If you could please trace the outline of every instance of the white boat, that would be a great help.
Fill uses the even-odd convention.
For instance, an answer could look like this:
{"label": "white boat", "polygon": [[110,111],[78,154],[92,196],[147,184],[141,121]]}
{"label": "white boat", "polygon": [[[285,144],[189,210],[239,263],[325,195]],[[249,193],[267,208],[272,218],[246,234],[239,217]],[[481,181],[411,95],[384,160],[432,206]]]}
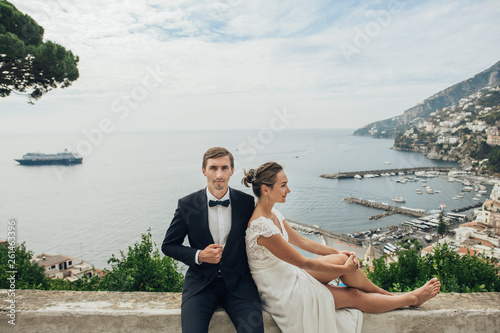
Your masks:
{"label": "white boat", "polygon": [[437,174],[431,171],[428,172],[424,171],[417,171],[413,174],[415,174],[415,176],[422,177],[432,178],[437,177]]}
{"label": "white boat", "polygon": [[407,202],[406,201],[404,198],[400,197],[396,197],[392,199],[394,202],[403,203]]}
{"label": "white boat", "polygon": [[353,177],[356,179],[362,179],[362,177],[358,174],[357,174]]}
{"label": "white boat", "polygon": [[416,189],[416,193],[418,194],[422,194],[422,191],[420,189]]}
{"label": "white boat", "polygon": [[390,165],[392,163],[389,161],[384,162],[385,164]]}

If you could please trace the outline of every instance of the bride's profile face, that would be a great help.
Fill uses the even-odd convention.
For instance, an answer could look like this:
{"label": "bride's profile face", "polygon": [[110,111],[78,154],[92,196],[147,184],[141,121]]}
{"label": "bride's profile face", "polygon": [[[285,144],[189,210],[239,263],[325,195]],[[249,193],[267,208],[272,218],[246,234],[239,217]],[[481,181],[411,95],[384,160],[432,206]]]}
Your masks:
{"label": "bride's profile face", "polygon": [[290,194],[290,190],[288,187],[288,180],[286,175],[284,171],[282,170],[277,174],[277,178],[275,183],[272,189],[270,190],[269,195],[269,199],[273,200],[274,202],[283,203],[286,201],[286,197],[289,192]]}

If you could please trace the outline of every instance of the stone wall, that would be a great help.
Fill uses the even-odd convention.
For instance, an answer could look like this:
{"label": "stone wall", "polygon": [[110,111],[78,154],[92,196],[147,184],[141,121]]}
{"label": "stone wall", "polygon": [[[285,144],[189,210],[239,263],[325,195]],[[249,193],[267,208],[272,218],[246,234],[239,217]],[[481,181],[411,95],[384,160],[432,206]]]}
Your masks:
{"label": "stone wall", "polygon": [[[145,293],[50,291],[26,290],[16,290],[14,299],[5,289],[0,294],[0,332],[71,332],[180,332],[180,293]],[[500,332],[500,293],[483,293],[461,294],[440,294],[419,308],[413,309],[401,309],[382,314],[364,314],[363,333],[446,332],[476,332],[489,333]],[[210,332],[223,333],[236,332],[224,310],[218,310],[214,316],[210,326]],[[264,313],[264,322],[266,333],[280,332],[269,314]],[[15,326],[8,323],[12,318],[15,314]],[[10,305],[15,304],[15,309]]]}

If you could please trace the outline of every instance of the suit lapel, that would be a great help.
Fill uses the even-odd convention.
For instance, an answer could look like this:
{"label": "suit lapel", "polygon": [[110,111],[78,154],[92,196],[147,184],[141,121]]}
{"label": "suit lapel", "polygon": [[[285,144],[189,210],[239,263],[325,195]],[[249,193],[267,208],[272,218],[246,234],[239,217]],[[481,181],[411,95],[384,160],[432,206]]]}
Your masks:
{"label": "suit lapel", "polygon": [[231,210],[231,228],[227,239],[226,246],[226,247],[230,247],[231,242],[233,237],[232,236],[236,233],[238,233],[238,229],[241,228],[240,222],[241,218],[240,219],[241,214],[240,203],[237,196],[236,192],[229,189],[230,190]]}
{"label": "suit lapel", "polygon": [[199,220],[201,224],[200,226],[200,230],[202,234],[203,235],[207,235],[209,245],[215,243],[211,234],[209,225],[208,216],[208,208],[207,201],[206,188],[199,192],[198,202],[200,211]]}

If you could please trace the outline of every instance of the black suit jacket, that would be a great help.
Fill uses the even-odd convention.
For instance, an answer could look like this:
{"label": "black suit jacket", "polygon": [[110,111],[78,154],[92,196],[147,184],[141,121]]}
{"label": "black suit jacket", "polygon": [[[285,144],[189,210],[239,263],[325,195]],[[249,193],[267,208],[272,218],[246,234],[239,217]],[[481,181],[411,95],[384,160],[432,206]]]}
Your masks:
{"label": "black suit jacket", "polygon": [[[229,291],[236,297],[249,300],[259,300],[258,292],[249,270],[246,252],[245,239],[245,232],[250,218],[253,212],[255,203],[253,197],[238,190],[230,189],[231,211],[231,229],[226,242],[221,260],[218,264],[203,263],[199,265],[195,263],[195,255],[198,250],[203,250],[207,245],[215,243],[209,229],[206,189],[203,189],[180,199],[172,221],[166,233],[162,246],[162,252],[166,255],[183,262],[189,267],[185,277],[182,301],[184,303],[189,298],[202,290],[214,279],[220,270]],[[190,246],[182,245],[187,234]]]}

